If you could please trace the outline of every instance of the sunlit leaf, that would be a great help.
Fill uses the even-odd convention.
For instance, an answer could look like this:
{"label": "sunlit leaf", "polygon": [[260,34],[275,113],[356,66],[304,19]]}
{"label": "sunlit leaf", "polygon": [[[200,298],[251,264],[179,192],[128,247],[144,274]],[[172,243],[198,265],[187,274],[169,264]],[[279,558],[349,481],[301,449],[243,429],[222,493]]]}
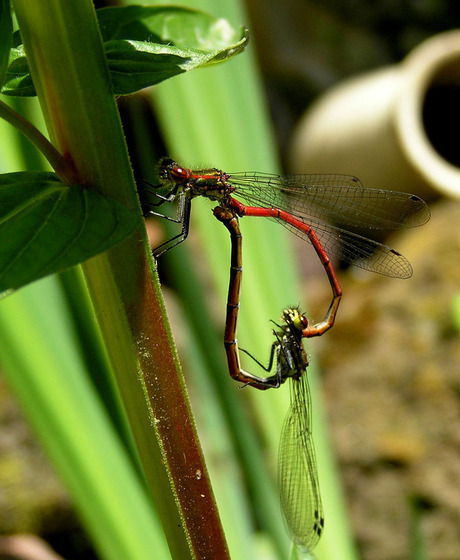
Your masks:
{"label": "sunlit leaf", "polygon": [[19,287],[39,278],[77,264],[113,246],[128,236],[139,224],[139,218],[135,213],[113,199],[109,199],[96,191],[79,185],[63,185],[54,173],[42,172],[20,172],[0,175],[0,293]]}
{"label": "sunlit leaf", "polygon": [[[128,94],[158,83],[173,76],[199,67],[222,62],[243,51],[248,41],[248,31],[244,27],[237,31],[231,27],[227,20],[213,17],[200,11],[170,6],[145,7],[141,6],[125,6],[104,8],[96,11],[103,40],[114,93],[118,95]],[[31,96],[35,94],[24,51],[18,34],[15,34],[15,46],[11,51],[6,83],[2,92],[9,95],[22,96]]]}

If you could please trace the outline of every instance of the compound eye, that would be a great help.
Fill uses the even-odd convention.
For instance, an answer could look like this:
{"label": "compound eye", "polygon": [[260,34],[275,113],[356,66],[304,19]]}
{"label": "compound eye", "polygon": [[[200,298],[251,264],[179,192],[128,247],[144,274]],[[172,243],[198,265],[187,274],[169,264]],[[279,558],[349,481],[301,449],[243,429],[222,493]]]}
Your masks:
{"label": "compound eye", "polygon": [[295,328],[299,330],[303,330],[309,326],[308,320],[305,315],[301,314],[298,308],[291,308],[284,311],[284,318],[287,323],[291,323]]}
{"label": "compound eye", "polygon": [[185,181],[188,177],[188,175],[187,171],[183,168],[176,164],[177,165],[171,166],[170,173],[170,175],[171,179],[177,182],[181,182]]}
{"label": "compound eye", "polygon": [[302,330],[308,327],[309,325],[308,319],[303,315],[300,315],[298,319],[298,320],[300,323]]}

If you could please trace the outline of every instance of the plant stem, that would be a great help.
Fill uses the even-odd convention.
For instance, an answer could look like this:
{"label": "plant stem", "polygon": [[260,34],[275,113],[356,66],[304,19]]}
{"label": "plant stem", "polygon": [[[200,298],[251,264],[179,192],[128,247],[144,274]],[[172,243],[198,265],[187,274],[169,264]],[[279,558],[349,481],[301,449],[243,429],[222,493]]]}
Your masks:
{"label": "plant stem", "polygon": [[76,181],[75,171],[70,164],[38,129],[33,124],[4,102],[0,101],[0,117],[7,121],[28,138],[42,153],[62,180],[67,183],[71,183]]}
{"label": "plant stem", "polygon": [[[147,481],[161,518],[172,556],[176,558],[228,558],[228,553],[197,435],[152,260],[144,228],[139,228],[130,237],[107,252],[84,263],[83,270],[122,399],[129,419]],[[75,166],[80,181],[140,211],[118,114],[111,90],[107,67],[91,0],[68,2],[60,0],[14,0],[14,5],[34,83],[51,137],[56,146]]]}

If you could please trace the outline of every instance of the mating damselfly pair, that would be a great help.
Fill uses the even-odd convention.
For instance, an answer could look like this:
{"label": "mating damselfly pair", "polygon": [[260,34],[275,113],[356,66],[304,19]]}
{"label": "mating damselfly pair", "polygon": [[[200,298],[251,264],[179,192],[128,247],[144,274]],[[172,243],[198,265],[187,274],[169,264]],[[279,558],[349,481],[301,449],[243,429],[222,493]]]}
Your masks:
{"label": "mating damselfly pair", "polygon": [[[430,213],[426,203],[416,195],[378,189],[365,189],[355,177],[339,175],[296,175],[284,177],[270,174],[248,172],[229,174],[215,168],[194,170],[182,167],[167,157],[159,164],[159,184],[153,191],[158,200],[150,204],[145,213],[165,217],[154,209],[166,202],[178,201],[177,217],[167,219],[182,224],[180,233],[154,250],[154,256],[158,257],[184,240],[188,236],[192,199],[200,195],[218,203],[214,210],[215,217],[224,224],[230,233],[232,244],[231,268],[224,340],[230,375],[235,379],[259,389],[276,388],[291,378],[291,404],[281,433],[279,463],[279,477],[282,511],[292,540],[300,550],[311,552],[318,542],[324,527],[324,517],[321,501],[311,429],[311,401],[306,372],[308,363],[301,339],[321,335],[333,325],[342,294],[330,256],[339,256],[343,261],[390,277],[409,278],[413,271],[405,256],[371,237],[398,229],[419,226],[428,221]],[[255,375],[241,368],[236,336],[242,268],[242,238],[237,218],[245,216],[273,218],[297,235],[310,241],[325,269],[332,291],[332,301],[323,321],[311,326],[299,309],[291,307],[283,311],[281,324],[273,331],[275,339],[272,345],[269,363],[266,367],[256,360],[267,375]]]}

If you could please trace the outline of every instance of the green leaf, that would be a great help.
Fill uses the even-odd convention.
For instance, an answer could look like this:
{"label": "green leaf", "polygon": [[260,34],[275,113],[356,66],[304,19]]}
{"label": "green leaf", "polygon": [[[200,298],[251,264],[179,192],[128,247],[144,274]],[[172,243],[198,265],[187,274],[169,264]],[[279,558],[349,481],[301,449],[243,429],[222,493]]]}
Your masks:
{"label": "green leaf", "polygon": [[[226,19],[213,17],[200,11],[169,6],[146,7],[142,6],[106,7],[97,11],[98,19],[111,78],[113,90],[116,95],[129,94],[162,81],[176,75],[199,67],[222,62],[243,51],[248,41],[248,31],[243,27],[239,32],[232,28]],[[11,51],[6,83],[1,93],[18,96],[34,96],[35,92],[30,76],[25,54],[18,35],[15,35],[15,46]]]}
{"label": "green leaf", "polygon": [[6,79],[1,93],[20,97],[31,96],[35,96],[36,94],[30,73],[23,45],[21,44],[12,48],[11,49],[9,55],[9,63],[6,75]]}
{"label": "green leaf", "polygon": [[116,200],[109,199],[93,189],[86,188],[80,185],[63,185],[55,174],[47,172],[19,172],[0,175],[0,238],[2,242],[0,250],[0,293],[20,287],[39,278],[80,263],[106,250],[126,238],[140,224],[140,219],[134,211],[130,210]]}
{"label": "green leaf", "polygon": [[12,24],[10,4],[9,0],[0,0],[0,86],[3,85],[5,78],[8,65],[9,54],[12,43],[12,32],[13,34]]}

